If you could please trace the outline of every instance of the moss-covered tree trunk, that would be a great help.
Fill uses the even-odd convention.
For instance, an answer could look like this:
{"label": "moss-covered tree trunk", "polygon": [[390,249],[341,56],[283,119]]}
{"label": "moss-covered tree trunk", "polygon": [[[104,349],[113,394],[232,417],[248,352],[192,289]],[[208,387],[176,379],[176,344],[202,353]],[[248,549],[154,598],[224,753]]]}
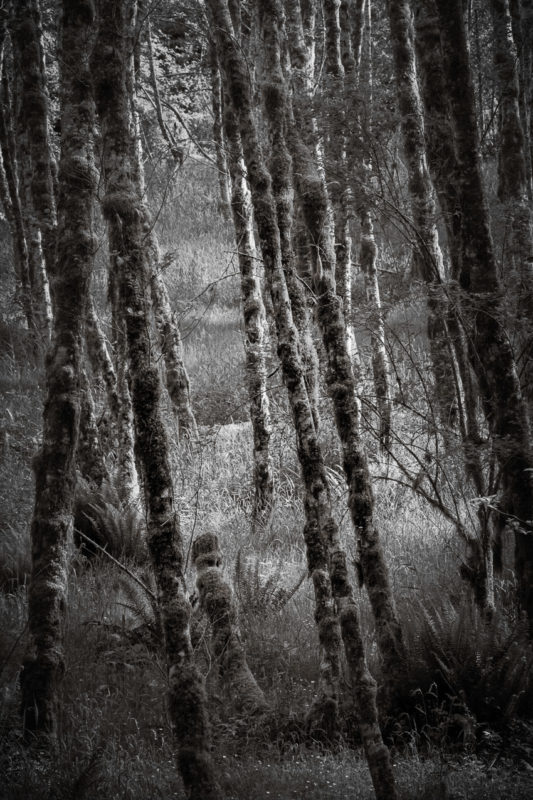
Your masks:
{"label": "moss-covered tree trunk", "polygon": [[[270,449],[271,429],[270,406],[267,391],[265,352],[265,341],[266,313],[263,303],[260,281],[257,272],[257,258],[253,222],[253,214],[243,158],[241,140],[235,115],[231,107],[231,100],[226,96],[223,108],[223,125],[228,147],[228,162],[231,185],[231,205],[241,280],[241,295],[244,319],[246,368],[246,376],[253,436],[254,500],[253,523],[265,524],[272,510],[274,497],[274,482]],[[216,59],[216,51],[212,57]]]}
{"label": "moss-covered tree trunk", "polygon": [[438,237],[434,196],[427,165],[424,134],[424,121],[417,76],[414,41],[413,13],[408,0],[388,0],[387,4],[395,69],[395,75],[404,149],[408,173],[408,184],[414,225],[416,233],[415,248],[417,271],[427,287],[428,331],[429,347],[436,387],[436,404],[443,435],[447,438],[447,431],[453,423],[456,393],[454,381],[454,363],[446,325],[447,311],[447,297],[442,287],[445,278],[444,265]]}
{"label": "moss-covered tree trunk", "polygon": [[14,270],[16,283],[16,293],[22,307],[29,333],[35,338],[37,329],[31,287],[28,252],[16,172],[16,155],[11,145],[13,135],[12,128],[12,108],[6,64],[4,59],[6,28],[6,20],[3,16],[0,20],[0,69],[1,77],[0,100],[0,187],[5,215],[9,225],[12,241]]}
{"label": "moss-covered tree trunk", "polygon": [[150,309],[147,294],[149,271],[146,237],[152,226],[139,194],[130,135],[131,81],[128,48],[132,15],[131,0],[103,0],[100,4],[99,33],[93,69],[103,145],[102,161],[104,188],[102,207],[107,224],[113,271],[116,279],[121,313],[125,323],[137,452],[142,465],[147,517],[148,544],[155,576],[164,631],[169,683],[168,696],[170,719],[177,746],[177,762],[188,796],[194,800],[210,800],[220,796],[209,749],[210,737],[203,680],[194,663],[189,627],[190,606],[183,589],[183,547],[178,519],[174,504],[168,442],[162,416],[160,379],[150,340]]}
{"label": "moss-covered tree trunk", "polygon": [[532,635],[533,633],[533,535],[531,522],[533,505],[533,456],[531,450],[531,432],[511,346],[505,326],[505,309],[490,230],[488,213],[482,180],[472,77],[461,0],[437,0],[450,111],[459,169],[458,189],[463,241],[469,243],[463,249],[460,277],[462,316],[467,328],[470,358],[476,374],[485,411],[494,443],[494,450],[501,469],[502,492],[500,507],[515,532],[516,552],[515,567],[520,605],[527,614]]}
{"label": "moss-covered tree trunk", "polygon": [[[334,246],[328,221],[328,203],[324,183],[313,157],[303,142],[291,118],[282,77],[278,75],[276,83],[277,94],[270,90],[272,124],[284,119],[287,127],[287,141],[290,148],[297,193],[301,204],[306,225],[320,255],[321,270],[315,278],[317,301],[317,316],[327,356],[326,380],[334,406],[337,430],[342,444],[344,469],[349,489],[349,506],[357,538],[360,544],[361,567],[375,616],[379,643],[387,680],[399,675],[405,660],[403,640],[378,531],[373,520],[373,499],[368,468],[360,436],[359,409],[351,355],[347,347],[345,327],[340,300],[335,289],[335,261]],[[275,31],[274,22],[268,30]],[[278,7],[276,19],[281,19]]]}
{"label": "moss-covered tree trunk", "polygon": [[500,99],[500,138],[498,170],[498,196],[504,207],[506,227],[509,231],[506,248],[507,276],[503,282],[511,286],[518,295],[518,320],[520,346],[523,356],[519,362],[523,391],[530,404],[530,414],[533,414],[533,214],[529,197],[526,152],[526,140],[520,116],[520,96],[519,63],[513,36],[509,0],[491,0],[494,43],[494,60]]}
{"label": "moss-covered tree trunk", "polygon": [[[278,216],[281,210],[273,195],[271,182],[259,141],[246,64],[235,44],[232,22],[226,0],[209,0],[217,45],[217,52],[227,93],[238,122],[265,271],[266,284],[271,296],[278,341],[278,352],[286,385],[297,437],[298,454],[305,485],[304,503],[306,512],[305,537],[309,571],[315,593],[315,616],[321,649],[321,659],[319,689],[312,715],[313,724],[331,738],[336,735],[338,723],[338,697],[340,670],[340,632],[332,595],[328,561],[326,524],[336,525],[331,516],[329,492],[306,386],[300,353],[298,333],[293,321],[290,300],[284,275]],[[273,157],[280,156],[279,165],[283,169],[284,153],[277,153],[278,141],[273,137],[272,145]],[[280,187],[284,178],[281,173],[277,178]],[[290,235],[286,222],[285,236]]]}
{"label": "moss-covered tree trunk", "polygon": [[[449,117],[438,16],[434,0],[425,0],[420,3],[416,17],[416,38],[417,60],[421,94],[424,106],[425,137],[429,169],[438,198],[446,230],[452,280],[458,281],[461,270],[463,244],[459,192],[460,172],[453,141],[453,130]],[[459,299],[450,287],[448,291],[450,300],[448,315],[448,329],[455,352],[460,388],[458,395],[459,424],[462,441],[465,471],[478,498],[486,497],[489,491],[483,465],[483,454],[477,405],[478,393],[468,355]],[[474,580],[476,599],[484,612],[490,615],[494,607],[494,588],[492,550],[493,538],[493,515],[480,503],[478,511],[482,547],[469,558],[469,574]]]}
{"label": "moss-covered tree trunk", "polygon": [[41,16],[38,0],[18,0],[14,4],[14,14],[12,22],[13,45],[16,51],[16,59],[21,75],[21,113],[28,141],[32,167],[31,189],[33,204],[41,232],[43,253],[47,273],[51,282],[52,295],[54,295],[54,271],[56,264],[56,203],[54,192],[53,171],[49,130],[49,101],[44,72]]}
{"label": "moss-covered tree trunk", "polygon": [[220,676],[228,691],[234,706],[241,712],[248,714],[256,714],[266,710],[267,705],[263,692],[258,685],[249,667],[239,629],[237,608],[231,587],[224,577],[221,567],[223,561],[217,535],[210,533],[204,533],[193,542],[192,559],[197,575],[196,582],[200,604],[211,624],[214,655],[218,662]]}
{"label": "moss-covered tree trunk", "polygon": [[[24,727],[27,735],[52,744],[57,734],[60,681],[64,670],[62,627],[66,604],[67,580],[67,541],[72,522],[75,481],[75,463],[80,411],[79,382],[83,326],[96,241],[92,232],[92,207],[96,189],[96,177],[91,159],[90,144],[92,140],[94,119],[89,62],[89,48],[94,19],[93,0],[64,0],[62,23],[61,134],[61,156],[59,178],[59,234],[57,242],[57,262],[54,266],[55,284],[54,337],[47,361],[46,374],[47,384],[43,423],[43,445],[34,463],[36,484],[35,504],[31,527],[32,549],[32,566],[29,593],[29,647],[20,677]],[[35,152],[36,159],[47,163],[47,156]],[[35,62],[28,60],[28,72],[32,71]],[[44,139],[39,146],[48,147]]]}
{"label": "moss-covered tree trunk", "polygon": [[[339,645],[339,626],[353,677],[361,678],[358,684],[361,727],[377,796],[384,799],[396,797],[388,750],[382,743],[377,717],[375,698],[363,676],[368,677],[358,627],[357,611],[347,579],[345,554],[340,546],[337,526],[331,514],[331,503],[320,447],[315,433],[312,412],[307,396],[298,345],[297,332],[292,321],[290,302],[282,268],[282,248],[279,225],[286,228],[290,222],[282,217],[290,212],[290,188],[283,182],[290,179],[291,160],[284,140],[287,115],[283,100],[284,90],[281,68],[279,40],[279,18],[269,2],[261,4],[265,58],[268,79],[264,87],[266,107],[272,151],[272,168],[278,172],[273,181],[285,195],[275,199],[258,140],[246,65],[235,45],[229,12],[225,0],[208,0],[216,31],[219,57],[234,109],[237,114],[265,267],[265,271],[276,315],[279,353],[297,435],[298,453],[305,489],[304,502],[306,521],[304,530],[309,568],[315,591],[315,614],[322,651],[322,688],[325,694],[321,707],[323,725],[327,723],[327,705],[331,706],[329,716],[336,715]],[[332,598],[341,612],[339,625]]]}
{"label": "moss-covered tree trunk", "polygon": [[[379,434],[380,444],[384,452],[390,448],[392,411],[388,358],[386,353],[385,330],[378,275],[378,250],[374,232],[369,186],[371,165],[365,157],[363,130],[363,108],[360,81],[361,52],[357,58],[354,54],[352,44],[355,35],[355,45],[361,50],[362,30],[364,24],[362,3],[354,10],[355,18],[352,23],[362,28],[357,36],[353,33],[349,9],[343,10],[345,4],[341,5],[341,41],[345,41],[343,61],[345,69],[344,92],[344,113],[346,117],[346,159],[350,182],[352,187],[351,199],[361,227],[360,246],[360,264],[364,279],[367,298],[368,322],[371,337],[372,365],[376,402],[380,424]],[[366,65],[365,84],[370,85],[372,78],[372,63]],[[371,119],[372,111],[370,101],[366,106],[366,118]]]}
{"label": "moss-covered tree trunk", "polygon": [[165,365],[165,376],[167,389],[173,406],[178,425],[178,432],[180,441],[196,442],[198,438],[198,431],[190,395],[190,384],[184,361],[183,345],[177,320],[172,311],[165,283],[160,271],[161,267],[159,261],[159,249],[152,231],[150,236],[153,260],[151,266],[152,271],[150,284],[153,310],[161,348]]}

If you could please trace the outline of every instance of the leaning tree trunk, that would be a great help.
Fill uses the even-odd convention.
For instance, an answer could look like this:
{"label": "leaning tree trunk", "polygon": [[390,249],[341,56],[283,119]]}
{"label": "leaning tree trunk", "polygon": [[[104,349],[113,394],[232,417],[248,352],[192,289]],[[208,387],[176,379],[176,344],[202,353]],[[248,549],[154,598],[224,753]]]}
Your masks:
{"label": "leaning tree trunk", "polygon": [[[36,486],[35,504],[31,528],[32,546],[32,567],[29,594],[29,648],[20,678],[25,732],[52,744],[57,736],[59,685],[64,669],[62,630],[67,588],[67,540],[72,521],[75,481],[75,460],[80,413],[79,382],[84,315],[96,243],[92,230],[92,207],[96,189],[96,176],[91,159],[91,145],[94,119],[88,46],[94,21],[93,0],[66,0],[63,4],[62,33],[62,94],[59,220],[55,274],[55,310],[53,342],[47,362],[47,386],[43,422],[43,445],[34,463]],[[28,60],[27,69],[32,72],[33,62]],[[48,157],[35,153],[43,163]],[[41,141],[41,147],[47,147],[47,141]]]}
{"label": "leaning tree trunk", "polygon": [[[344,468],[349,490],[349,505],[353,523],[360,545],[361,566],[375,617],[379,644],[387,680],[399,675],[405,659],[405,650],[379,534],[373,519],[373,499],[368,468],[360,436],[359,413],[351,355],[348,351],[341,302],[335,291],[335,256],[328,219],[328,201],[323,181],[311,155],[299,135],[294,124],[289,124],[287,138],[294,166],[295,182],[307,227],[320,255],[321,271],[316,277],[318,321],[327,355],[327,370],[326,379],[334,406],[337,429],[343,450]],[[290,121],[291,117],[282,77],[268,77],[277,88],[277,106],[271,108],[271,125],[275,125],[277,119]],[[273,101],[274,91],[269,89],[269,94]],[[280,20],[279,7],[275,19]],[[274,31],[274,23],[267,28]]]}
{"label": "leaning tree trunk", "polygon": [[47,273],[51,282],[52,296],[54,296],[54,278],[56,246],[56,208],[48,118],[49,102],[45,79],[43,60],[41,56],[43,46],[41,21],[38,0],[16,0],[12,29],[14,47],[17,51],[16,60],[21,72],[21,112],[27,134],[33,171],[31,186],[33,203],[41,231],[43,253]]}
{"label": "leaning tree trunk", "polygon": [[238,611],[231,587],[225,579],[221,568],[222,556],[217,535],[206,532],[194,541],[192,551],[192,559],[197,575],[196,583],[201,608],[207,616],[211,624],[214,655],[218,661],[220,676],[228,691],[234,706],[241,712],[248,714],[257,714],[265,711],[268,707],[263,692],[258,685],[249,667],[241,637],[238,622]]}
{"label": "leaning tree trunk", "polygon": [[210,738],[203,680],[195,665],[189,630],[190,606],[183,588],[183,546],[178,519],[174,504],[168,442],[162,416],[161,383],[150,340],[150,312],[146,289],[149,270],[146,239],[151,223],[139,195],[130,134],[130,98],[126,87],[134,85],[127,75],[129,67],[128,42],[132,17],[131,0],[103,0],[100,4],[100,27],[98,39],[98,59],[93,62],[97,104],[102,130],[104,187],[102,206],[108,229],[112,266],[116,276],[121,311],[125,322],[137,449],[142,464],[147,516],[148,545],[154,571],[165,636],[165,648],[168,667],[168,695],[170,719],[178,750],[177,761],[188,796],[194,800],[213,800],[220,795],[209,750]]}
{"label": "leaning tree trunk", "polygon": [[178,433],[180,441],[186,440],[192,443],[198,441],[198,431],[191,401],[189,380],[184,361],[183,345],[177,320],[171,308],[167,290],[160,269],[159,249],[153,232],[150,232],[150,238],[153,261],[151,265],[152,271],[150,283],[152,302],[154,315],[165,365],[165,377],[167,390],[173,406],[178,425]]}
{"label": "leaning tree trunk", "polygon": [[[376,705],[370,682],[361,678],[368,677],[358,629],[358,614],[347,579],[346,556],[340,546],[337,526],[331,514],[331,501],[320,448],[315,432],[311,408],[307,397],[298,345],[297,333],[291,318],[290,302],[282,271],[282,252],[278,219],[286,227],[289,221],[281,219],[289,210],[287,202],[275,201],[259,144],[245,62],[235,45],[229,12],[225,0],[208,0],[215,27],[219,58],[239,125],[265,267],[265,272],[275,311],[278,337],[278,351],[288,392],[298,443],[298,452],[305,489],[304,502],[306,521],[304,530],[310,574],[314,584],[316,607],[315,614],[323,656],[322,686],[329,694],[328,701],[335,711],[338,675],[339,625],[333,604],[332,590],[340,613],[340,626],[352,677],[360,679],[358,685],[361,728],[377,796],[384,799],[396,797],[388,750],[382,743],[377,717]],[[287,166],[287,154],[284,142],[284,113],[278,117],[278,125],[273,124],[275,112],[280,110],[280,96],[284,84],[270,77],[265,91],[272,145],[273,165],[280,170]],[[272,6],[261,7],[269,37],[265,55],[269,70],[278,65],[280,75],[278,17],[271,16]],[[274,178],[280,190],[284,186],[283,173]]]}
{"label": "leaning tree trunk", "polygon": [[[331,514],[329,491],[306,387],[300,354],[298,333],[293,321],[290,300],[283,271],[282,250],[278,225],[278,211],[259,141],[247,70],[244,60],[235,46],[232,23],[225,0],[209,0],[209,7],[213,17],[219,63],[221,67],[227,94],[237,119],[248,176],[264,266],[267,288],[271,296],[278,340],[278,351],[297,436],[298,454],[305,485],[304,501],[306,516],[304,531],[309,571],[315,594],[315,616],[321,649],[321,657],[319,689],[310,720],[330,738],[336,736],[338,724],[338,697],[340,673],[340,630],[334,607],[328,568],[326,524],[336,526]],[[277,143],[273,141],[274,155]]]}
{"label": "leaning tree trunk", "polygon": [[446,325],[446,310],[447,298],[442,289],[445,276],[443,260],[438,238],[435,203],[426,160],[423,113],[418,84],[415,56],[413,18],[409,0],[387,0],[389,18],[404,149],[407,165],[409,191],[416,237],[415,247],[417,270],[427,286],[428,332],[430,352],[437,391],[436,395],[440,421],[445,439],[448,430],[453,422],[456,392],[453,378],[454,372],[453,358]]}
{"label": "leaning tree trunk", "polygon": [[462,238],[469,246],[464,248],[459,279],[462,291],[462,317],[467,327],[471,362],[477,376],[485,412],[494,443],[494,450],[500,466],[503,491],[499,506],[515,531],[516,551],[515,567],[519,602],[528,617],[531,635],[533,631],[533,457],[531,450],[531,432],[511,347],[504,325],[505,311],[489,224],[489,216],[483,188],[473,87],[467,42],[460,0],[437,0],[443,49],[444,54],[453,54],[453,60],[445,55],[444,61],[456,152],[459,164],[459,200],[462,219]]}

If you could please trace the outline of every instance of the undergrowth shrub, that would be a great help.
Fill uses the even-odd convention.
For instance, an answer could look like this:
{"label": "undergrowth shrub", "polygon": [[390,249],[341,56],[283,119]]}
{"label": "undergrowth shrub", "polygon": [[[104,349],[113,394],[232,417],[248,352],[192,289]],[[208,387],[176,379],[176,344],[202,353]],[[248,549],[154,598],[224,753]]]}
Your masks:
{"label": "undergrowth shrub", "polygon": [[484,742],[484,733],[488,730],[506,734],[516,716],[531,714],[533,706],[533,647],[527,635],[527,625],[523,622],[510,622],[501,612],[488,621],[473,602],[464,601],[459,605],[446,601],[438,606],[426,608],[422,602],[411,604],[409,612],[404,615],[404,628],[409,659],[406,681],[392,701],[392,717],[402,721],[392,724],[395,741],[401,740],[403,735],[414,737],[418,746],[449,746],[471,749]]}

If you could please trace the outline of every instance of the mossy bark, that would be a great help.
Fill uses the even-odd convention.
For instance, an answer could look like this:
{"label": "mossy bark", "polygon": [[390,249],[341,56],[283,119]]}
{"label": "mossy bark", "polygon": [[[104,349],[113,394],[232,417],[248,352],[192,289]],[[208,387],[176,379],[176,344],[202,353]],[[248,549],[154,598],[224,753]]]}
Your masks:
{"label": "mossy bark", "polygon": [[395,69],[398,102],[401,118],[402,137],[408,172],[408,184],[414,225],[416,233],[415,251],[418,276],[426,283],[428,318],[427,328],[431,358],[436,387],[435,400],[443,436],[447,440],[447,432],[453,424],[456,399],[453,358],[446,324],[447,312],[447,295],[442,289],[445,276],[443,259],[438,237],[434,196],[427,165],[424,134],[424,120],[418,82],[415,56],[413,14],[408,0],[388,0],[387,4]]}
{"label": "mossy bark", "polygon": [[179,523],[174,504],[167,437],[162,417],[160,379],[150,340],[150,309],[147,295],[148,271],[146,237],[151,224],[138,193],[131,147],[130,124],[131,98],[128,91],[128,59],[127,44],[131,19],[131,0],[101,0],[97,59],[93,63],[97,105],[102,130],[104,193],[102,208],[108,227],[112,267],[116,277],[122,315],[125,321],[137,450],[142,463],[147,517],[148,544],[155,576],[164,631],[169,683],[168,698],[170,719],[177,746],[177,762],[188,796],[193,800],[213,800],[220,795],[209,750],[210,737],[203,681],[194,663],[189,626],[190,606],[183,589],[184,555]]}
{"label": "mossy bark", "polygon": [[[336,526],[331,516],[329,491],[306,388],[300,355],[298,334],[292,318],[291,305],[283,270],[278,214],[271,183],[259,141],[246,64],[235,43],[230,13],[225,0],[209,0],[208,5],[213,19],[218,57],[228,95],[237,117],[263,259],[266,283],[271,295],[278,340],[278,351],[297,436],[298,455],[306,489],[304,498],[306,521],[304,530],[309,570],[315,593],[315,616],[321,649],[320,685],[313,719],[329,738],[335,737],[338,721],[338,686],[340,674],[340,631],[335,612],[328,569],[327,539],[323,532],[326,523]],[[279,142],[274,138],[272,145],[274,153]]]}
{"label": "mossy bark", "polygon": [[180,441],[196,442],[198,438],[198,430],[191,402],[189,378],[185,367],[184,360],[183,346],[177,320],[172,311],[165,283],[160,271],[159,251],[152,232],[151,235],[153,255],[150,284],[153,310],[165,366],[165,377],[167,389],[173,406],[178,425],[178,432]]}
{"label": "mossy bark", "polygon": [[373,498],[368,467],[360,436],[359,411],[352,359],[346,345],[346,334],[340,299],[336,293],[334,273],[335,257],[329,229],[325,218],[327,214],[327,199],[324,192],[324,184],[309,152],[294,127],[290,127],[288,138],[294,163],[295,184],[308,227],[317,243],[321,256],[322,272],[316,283],[318,321],[327,355],[326,381],[334,405],[336,424],[343,451],[343,464],[349,491],[349,506],[357,538],[360,544],[361,568],[374,613],[379,644],[387,680],[399,676],[406,663],[402,633],[394,602],[388,573],[378,531],[373,520]]}
{"label": "mossy bark", "polygon": [[35,338],[37,327],[33,303],[29,267],[29,259],[16,172],[16,154],[13,150],[12,108],[9,83],[7,79],[7,68],[4,57],[6,26],[6,19],[0,19],[0,61],[1,81],[0,104],[0,180],[2,196],[2,202],[11,233],[17,292],[30,334]]}
{"label": "mossy bark", "polygon": [[238,613],[232,589],[224,577],[221,567],[223,559],[217,536],[206,532],[193,542],[192,559],[197,575],[196,583],[201,607],[211,623],[214,654],[219,664],[220,677],[227,688],[232,702],[238,711],[248,714],[256,714],[267,710],[267,705],[263,692],[258,685],[248,665],[238,623]]}
{"label": "mossy bark", "polygon": [[[61,159],[59,177],[59,235],[57,243],[57,262],[54,266],[55,282],[55,304],[54,335],[46,366],[46,396],[43,420],[43,445],[34,462],[36,485],[35,504],[31,527],[32,549],[32,567],[29,591],[29,647],[20,677],[23,719],[26,736],[52,745],[57,735],[59,696],[59,684],[64,670],[62,627],[66,603],[67,581],[67,541],[72,522],[75,481],[75,461],[80,415],[79,381],[84,316],[96,243],[92,230],[92,205],[96,190],[96,176],[90,156],[94,117],[88,51],[95,10],[91,0],[63,2],[62,35]],[[28,65],[29,72],[35,64],[31,60]]]}
{"label": "mossy bark", "polygon": [[[438,15],[434,0],[425,0],[420,4],[416,20],[416,44],[421,94],[424,105],[425,137],[429,169],[438,198],[446,229],[452,281],[458,281],[461,270],[463,247],[459,187],[460,171],[454,147],[453,130],[449,117]],[[467,351],[466,338],[460,311],[460,302],[451,286],[449,292],[450,302],[448,318],[448,329],[454,349],[460,385],[457,393],[460,431],[462,442],[465,470],[478,498],[486,497],[489,492],[483,465],[483,455],[477,405],[478,392]],[[478,510],[480,547],[474,548],[469,557],[468,575],[474,585],[476,599],[482,610],[489,616],[494,609],[494,588],[492,550],[493,538],[493,520],[489,511],[480,503]]]}
{"label": "mossy bark", "polygon": [[232,189],[231,204],[241,280],[241,295],[244,319],[246,368],[246,373],[253,437],[254,485],[255,491],[253,517],[254,523],[265,524],[272,510],[274,497],[274,482],[270,449],[271,429],[270,406],[267,391],[265,352],[265,340],[266,314],[262,298],[261,286],[257,272],[257,259],[253,223],[253,214],[237,121],[232,109],[230,98],[226,97],[223,116],[224,131],[228,144],[228,162]]}
{"label": "mossy bark", "polygon": [[52,161],[49,131],[49,101],[44,73],[42,35],[42,28],[38,0],[18,0],[14,5],[14,14],[12,24],[12,35],[14,48],[18,51],[16,59],[21,69],[21,113],[28,139],[33,171],[31,183],[32,197],[42,236],[42,247],[47,273],[51,282],[52,296],[55,292],[54,284],[56,260],[56,229],[57,223]]}
{"label": "mossy bark", "polygon": [[94,487],[99,488],[108,476],[104,455],[96,419],[95,407],[91,387],[85,367],[83,362],[80,368],[80,422],[77,449],[77,466],[82,477]]}
{"label": "mossy bark", "polygon": [[459,207],[461,212],[463,241],[469,244],[464,247],[460,275],[462,316],[466,323],[469,340],[469,354],[477,379],[502,476],[501,511],[510,518],[515,529],[516,552],[515,567],[520,605],[527,614],[532,635],[533,633],[533,535],[531,522],[533,505],[533,456],[531,450],[531,432],[511,347],[504,325],[505,316],[504,299],[499,279],[482,179],[474,96],[467,41],[460,0],[437,0],[447,85],[455,147],[459,165]]}
{"label": "mossy bark", "polygon": [[533,357],[532,353],[533,335],[533,217],[530,199],[528,195],[528,181],[525,138],[520,113],[520,89],[517,51],[513,37],[509,0],[491,0],[494,44],[494,60],[499,89],[500,139],[498,167],[498,196],[503,205],[509,234],[504,261],[504,282],[518,294],[518,309],[517,322],[523,355],[518,366],[522,375],[522,389],[529,402],[531,415],[533,411]]}

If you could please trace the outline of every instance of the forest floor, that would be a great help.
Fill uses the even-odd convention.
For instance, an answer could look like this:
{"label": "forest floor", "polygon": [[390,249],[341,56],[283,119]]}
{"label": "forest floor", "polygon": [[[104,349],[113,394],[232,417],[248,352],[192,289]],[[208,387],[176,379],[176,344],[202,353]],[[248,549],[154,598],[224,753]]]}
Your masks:
{"label": "forest floor", "polygon": [[[176,493],[186,554],[195,536],[206,531],[217,532],[224,552],[226,577],[232,582],[239,605],[242,634],[251,667],[272,709],[263,720],[243,719],[234,713],[221,689],[203,621],[195,613],[194,628],[198,666],[206,677],[214,735],[214,755],[226,800],[338,800],[373,797],[369,774],[360,750],[347,683],[343,708],[343,737],[334,748],[327,749],[307,737],[304,716],[313,699],[319,664],[312,600],[303,545],[301,486],[293,434],[274,354],[269,365],[277,499],[269,525],[252,533],[251,432],[247,417],[238,279],[231,237],[216,217],[213,184],[206,179],[204,194],[188,182],[158,220],[163,248],[174,249],[174,225],[181,237],[174,265],[166,277],[173,304],[179,313],[201,442],[192,452],[178,449],[168,410]],[[0,800],[66,799],[133,800],[183,798],[173,759],[170,727],[165,707],[166,673],[158,641],[157,618],[149,596],[127,571],[151,588],[141,516],[136,509],[122,509],[111,492],[95,500],[109,549],[129,571],[122,570],[103,556],[87,558],[73,549],[69,577],[69,599],[65,630],[66,671],[62,685],[61,747],[53,764],[33,757],[21,746],[17,680],[26,642],[26,596],[30,555],[29,528],[33,498],[31,462],[41,438],[42,372],[28,355],[15,313],[7,304],[0,319],[0,513]],[[513,586],[511,571],[504,569],[497,581],[499,612],[488,627],[466,596],[458,570],[465,556],[452,523],[413,492],[398,465],[382,460],[371,437],[372,407],[366,414],[369,454],[376,495],[376,522],[381,532],[409,654],[410,681],[397,701],[397,715],[385,722],[402,800],[480,799],[524,800],[533,796],[533,652],[509,609]],[[355,543],[346,512],[346,493],[338,444],[331,426],[325,421],[321,434],[336,516],[351,563],[356,559]],[[467,522],[472,511],[451,463],[443,460],[444,495]],[[381,679],[372,619],[364,589],[357,589],[369,662],[379,683]],[[400,410],[392,421],[399,436],[426,449],[427,429]],[[397,334],[412,321],[408,340],[415,353],[420,325],[411,305],[388,316]],[[416,364],[407,361],[395,365],[406,393]],[[105,284],[100,271],[94,280],[103,316]],[[194,576],[189,564],[186,579],[191,596],[194,592]],[[0,266],[7,272],[8,255],[0,253]],[[410,456],[399,440],[396,451]]]}

